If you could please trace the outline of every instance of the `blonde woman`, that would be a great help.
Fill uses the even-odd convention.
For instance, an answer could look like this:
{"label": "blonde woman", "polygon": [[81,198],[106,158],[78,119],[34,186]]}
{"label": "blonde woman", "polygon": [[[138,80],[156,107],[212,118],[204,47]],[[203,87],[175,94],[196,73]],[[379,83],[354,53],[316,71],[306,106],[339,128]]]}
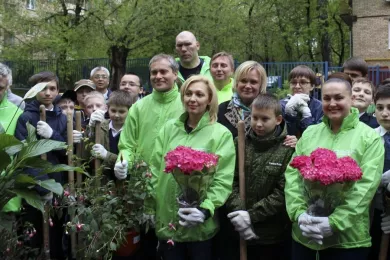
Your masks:
{"label": "blonde woman", "polygon": [[[164,259],[188,259],[188,255],[193,260],[203,260],[212,259],[211,253],[212,239],[217,232],[219,227],[217,218],[214,212],[224,204],[231,192],[235,163],[235,150],[232,136],[228,129],[216,122],[218,106],[216,90],[212,82],[204,76],[191,76],[181,87],[181,98],[185,111],[178,119],[169,121],[161,130],[156,142],[152,160],[153,177],[152,181],[155,194],[156,232],[159,242],[159,247]],[[190,147],[218,155],[219,159],[215,174],[204,199],[197,208],[187,208],[185,213],[181,212],[179,218],[179,206],[176,199],[179,193],[180,188],[172,176],[163,172],[165,166],[164,157],[166,153],[181,145]],[[170,223],[176,224],[176,230],[167,228]],[[173,246],[167,243],[170,238],[175,242]]]}

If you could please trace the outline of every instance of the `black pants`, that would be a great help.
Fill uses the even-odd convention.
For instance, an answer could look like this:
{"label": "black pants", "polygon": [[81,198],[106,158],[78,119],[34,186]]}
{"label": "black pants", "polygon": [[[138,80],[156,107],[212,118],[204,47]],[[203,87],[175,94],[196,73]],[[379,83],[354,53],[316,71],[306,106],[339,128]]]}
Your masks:
{"label": "black pants", "polygon": [[149,229],[147,233],[146,234],[144,230],[141,231],[141,238],[140,243],[141,241],[141,246],[139,254],[140,255],[142,260],[153,260],[160,259],[157,255],[157,248],[158,240],[155,233],[155,229]]}
{"label": "black pants", "polygon": [[287,251],[291,248],[290,247],[284,243],[279,243],[281,244],[263,245],[248,245],[247,248],[247,259],[250,260],[259,260],[257,259],[266,260],[286,260],[290,259],[290,253]]}
{"label": "black pants", "polygon": [[[373,219],[372,224],[370,230],[370,234],[372,238],[372,246],[369,253],[367,260],[374,259],[378,259],[382,235],[383,233],[381,229],[381,216],[382,212],[381,210],[375,209],[373,215]],[[390,260],[390,253],[388,250],[387,259]]]}
{"label": "black pants", "polygon": [[164,260],[212,260],[212,240],[210,240],[195,242],[176,242],[174,246],[167,245],[167,241],[160,241],[159,251],[160,251]]}
{"label": "black pants", "polygon": [[317,251],[306,247],[303,245],[294,241],[293,240],[292,249],[292,260],[313,260],[317,259],[317,252],[319,255],[319,259],[322,260],[366,260],[369,252],[369,248],[353,248],[349,249],[337,248],[331,248]]}

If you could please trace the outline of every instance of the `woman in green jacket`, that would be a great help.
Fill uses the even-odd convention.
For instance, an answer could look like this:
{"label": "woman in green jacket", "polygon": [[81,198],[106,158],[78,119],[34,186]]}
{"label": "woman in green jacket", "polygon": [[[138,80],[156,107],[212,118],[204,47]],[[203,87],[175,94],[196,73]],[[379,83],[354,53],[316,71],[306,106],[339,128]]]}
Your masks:
{"label": "woman in green jacket", "polygon": [[[156,231],[159,242],[159,249],[165,259],[187,259],[204,260],[211,259],[211,240],[219,228],[217,217],[214,213],[216,209],[223,205],[232,191],[232,184],[235,166],[235,150],[232,136],[228,129],[216,122],[218,103],[215,87],[210,80],[203,76],[192,76],[181,87],[181,99],[186,111],[178,119],[169,121],[161,130],[156,142],[151,164],[153,174],[152,181],[155,200]],[[165,164],[164,157],[167,153],[181,145],[215,154],[219,156],[218,164],[204,199],[197,208],[180,209],[177,201],[180,191],[179,187],[172,175],[164,173]]]}
{"label": "woman in green jacket", "polygon": [[380,182],[384,158],[384,149],[379,135],[372,129],[363,123],[359,122],[359,113],[357,109],[351,107],[351,87],[349,83],[341,79],[331,79],[326,82],[322,90],[322,105],[324,116],[322,123],[311,126],[304,132],[302,137],[297,143],[295,156],[302,155],[310,155],[311,152],[320,147],[335,151],[338,157],[349,156],[356,160],[363,172],[362,179],[354,183],[345,193],[343,200],[328,217],[313,217],[306,214],[308,205],[305,195],[303,180],[298,170],[288,166],[285,175],[286,181],[285,192],[287,212],[293,224],[293,229],[292,233],[293,239],[292,253],[293,259],[315,259],[319,256],[321,260],[332,259],[366,259],[371,245],[371,238],[369,232],[369,206]]}

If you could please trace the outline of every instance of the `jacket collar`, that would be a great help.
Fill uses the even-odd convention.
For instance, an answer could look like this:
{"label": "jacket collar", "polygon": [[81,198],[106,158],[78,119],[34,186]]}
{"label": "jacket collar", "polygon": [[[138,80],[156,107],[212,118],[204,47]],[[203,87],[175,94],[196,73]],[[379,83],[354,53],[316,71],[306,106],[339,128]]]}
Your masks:
{"label": "jacket collar", "polygon": [[[350,114],[346,117],[344,119],[340,128],[339,132],[346,130],[349,130],[356,127],[359,122],[359,110],[356,108],[352,107],[350,111]],[[323,122],[327,127],[327,128],[331,131],[329,118],[328,118],[325,114],[323,118]]]}
{"label": "jacket collar", "polygon": [[[208,111],[206,111],[203,115],[195,129],[192,130],[192,132],[198,131],[199,130],[210,124],[210,116]],[[188,112],[185,112],[176,120],[175,125],[176,125],[184,130],[184,125],[185,125],[188,118]]]}
{"label": "jacket collar", "polygon": [[255,145],[255,147],[261,150],[269,149],[271,147],[284,141],[285,138],[287,134],[287,129],[286,125],[284,121],[282,121],[278,128],[275,129],[274,133],[264,138],[257,136],[251,128],[247,136]]}
{"label": "jacket collar", "polygon": [[177,86],[175,85],[172,89],[167,92],[160,92],[153,90],[152,94],[151,95],[154,100],[160,103],[168,103],[176,99],[179,94],[179,92]]}

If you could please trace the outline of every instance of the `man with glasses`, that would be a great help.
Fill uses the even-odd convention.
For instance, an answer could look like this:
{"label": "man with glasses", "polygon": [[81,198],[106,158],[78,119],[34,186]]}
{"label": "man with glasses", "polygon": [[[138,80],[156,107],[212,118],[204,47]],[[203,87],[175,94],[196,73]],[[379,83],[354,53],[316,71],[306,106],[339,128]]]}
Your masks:
{"label": "man with glasses", "polygon": [[135,74],[131,73],[127,73],[122,77],[119,85],[119,89],[128,92],[133,96],[137,96],[139,98],[135,99],[138,100],[142,98],[143,87],[142,86],[142,79],[138,76]]}
{"label": "man with glasses", "polygon": [[93,69],[90,74],[91,79],[95,85],[96,87],[96,91],[102,93],[106,101],[108,100],[111,93],[111,89],[108,89],[109,81],[110,74],[107,68],[100,66]]}
{"label": "man with glasses", "polygon": [[320,123],[323,116],[322,103],[313,97],[310,97],[310,91],[314,88],[316,80],[315,73],[308,66],[301,65],[296,67],[290,72],[289,76],[291,95],[280,101],[282,108],[282,114],[287,126],[287,131],[289,135],[295,135],[298,139],[308,126]]}

